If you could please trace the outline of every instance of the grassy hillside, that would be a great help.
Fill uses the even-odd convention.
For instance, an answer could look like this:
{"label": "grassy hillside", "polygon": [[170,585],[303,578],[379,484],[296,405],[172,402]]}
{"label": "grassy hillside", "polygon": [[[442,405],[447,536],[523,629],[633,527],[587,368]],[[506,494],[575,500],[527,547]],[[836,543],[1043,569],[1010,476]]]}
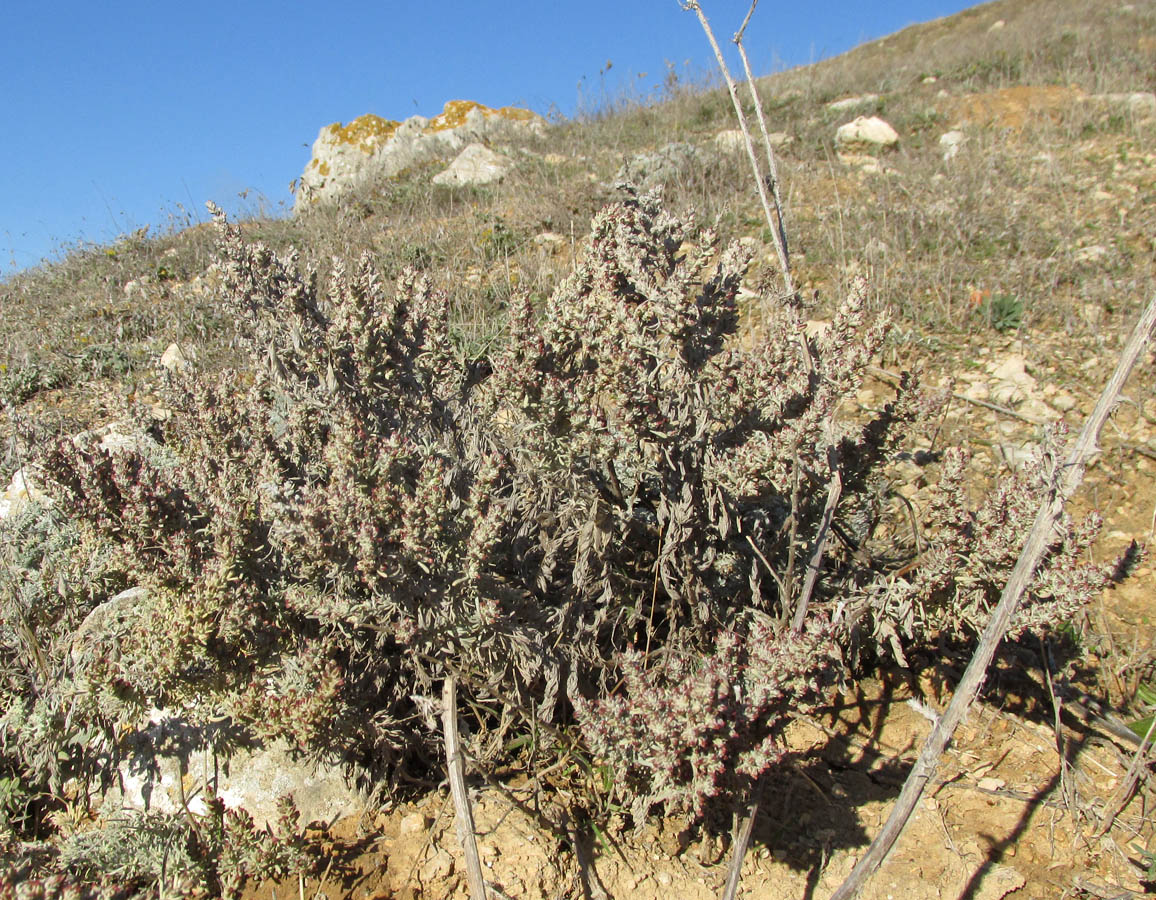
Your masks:
{"label": "grassy hillside", "polygon": [[[780,160],[798,280],[816,306],[817,319],[857,272],[869,272],[872,301],[894,307],[908,329],[951,341],[984,325],[968,302],[974,290],[1009,297],[1022,306],[1024,328],[1115,334],[1138,308],[1152,275],[1154,192],[1152,127],[1120,106],[1081,100],[1096,93],[1152,91],[1156,83],[1151,4],[1001,0],[873,42],[840,57],[762,80],[772,130],[789,135]],[[340,205],[295,219],[246,221],[245,233],[277,249],[292,247],[324,271],[331,256],[355,257],[368,252],[386,274],[415,262],[452,295],[457,333],[466,349],[484,347],[502,330],[502,304],[515,288],[546,296],[570,265],[570,249],[587,231],[592,214],[614,196],[615,174],[629,157],[676,141],[707,145],[718,131],[734,127],[725,92],[682,85],[672,76],[666,96],[645,107],[624,101],[588,120],[558,123],[499,187],[463,191],[433,187],[424,169],[378,184]],[[172,340],[192,344],[209,364],[228,357],[231,334],[197,281],[213,258],[215,234],[203,225],[158,235],[133,234],[110,246],[77,250],[61,262],[19,274],[0,286],[5,314],[0,333],[0,394],[31,414],[55,416],[66,429],[91,420],[106,388],[146,382],[151,363]],[[666,179],[666,202],[674,209],[695,209],[704,222],[718,218],[722,239],[749,235],[771,252],[742,157],[721,156]],[[884,159],[885,175],[864,175],[836,160],[833,131],[854,114],[828,111],[830,101],[870,93],[879,99],[854,113],[879,114],[900,132],[900,150]],[[945,165],[938,136],[964,121],[968,140],[961,155]],[[535,242],[544,231],[562,236],[560,244]],[[750,273],[751,284],[774,266],[767,262]]]}

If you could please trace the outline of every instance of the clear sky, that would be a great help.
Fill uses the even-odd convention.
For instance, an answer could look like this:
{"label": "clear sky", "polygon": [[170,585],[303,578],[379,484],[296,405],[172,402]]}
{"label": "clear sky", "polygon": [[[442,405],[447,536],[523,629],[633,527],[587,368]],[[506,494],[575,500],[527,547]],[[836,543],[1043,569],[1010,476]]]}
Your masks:
{"label": "clear sky", "polygon": [[[669,60],[680,74],[707,72],[714,60],[696,18],[673,0],[492,0],[425,2],[378,0],[300,4],[287,0],[107,0],[6,0],[0,25],[0,276],[27,267],[80,241],[105,243],[145,225],[162,228],[189,215],[202,219],[209,198],[233,213],[289,209],[289,183],[303,170],[320,127],[371,112],[390,119],[436,115],[448,99],[471,99],[493,106],[524,105],[540,113],[570,116],[626,89],[645,95],[661,84]],[[810,2],[762,0],[748,31],[746,46],[758,75],[834,55],[867,40],[974,5],[962,0],[816,0]],[[701,0],[721,42],[727,42],[748,10],[749,0]]]}

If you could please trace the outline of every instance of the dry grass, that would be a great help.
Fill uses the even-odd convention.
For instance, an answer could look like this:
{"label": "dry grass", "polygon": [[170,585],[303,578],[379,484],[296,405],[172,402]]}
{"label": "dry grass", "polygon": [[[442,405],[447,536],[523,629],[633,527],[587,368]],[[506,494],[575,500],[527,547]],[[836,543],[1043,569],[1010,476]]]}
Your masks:
{"label": "dry grass", "polygon": [[[975,297],[996,296],[1017,308],[1022,326],[1118,334],[1143,298],[1140,286],[1151,282],[1156,186],[1152,121],[1137,121],[1119,108],[1074,100],[1076,93],[1154,90],[1156,83],[1156,13],[1151,5],[1068,0],[1003,0],[914,27],[830,60],[770,77],[761,82],[771,128],[791,136],[779,153],[798,280],[820,318],[857,273],[870,272],[873,303],[891,305],[914,340],[941,340],[993,324],[991,304],[976,306]],[[715,133],[733,125],[726,92],[704,78],[681,78],[671,71],[661,96],[608,99],[578,120],[558,122],[521,154],[517,171],[497,187],[451,189],[430,185],[431,165],[371,185],[345,202],[290,219],[253,218],[245,231],[278,249],[293,246],[324,272],[331,257],[370,254],[387,274],[409,263],[425,267],[450,295],[463,353],[481,354],[502,335],[506,301],[514,290],[545,298],[570,268],[572,248],[585,232],[592,214],[614,196],[615,175],[628,157],[679,140],[710,150]],[[28,413],[83,407],[84,395],[103,397],[111,386],[146,381],[156,356],[173,340],[192,343],[209,366],[229,358],[233,332],[204,293],[187,287],[210,264],[213,238],[207,228],[195,227],[75,251],[60,262],[18,274],[0,285],[5,316],[0,328],[0,395]],[[774,254],[740,157],[711,153],[704,164],[685,168],[666,178],[666,200],[675,210],[696,209],[703,220],[717,220],[724,238],[749,234],[764,243],[750,280],[774,274]],[[858,111],[882,115],[901,133],[900,149],[884,157],[884,174],[867,174],[838,162],[833,142],[835,128],[853,114],[829,111],[828,101],[870,91],[880,99]],[[1069,96],[1015,121],[971,122],[962,152],[948,164],[937,138],[965,115],[975,96],[1017,85],[1060,88]],[[534,240],[545,231],[562,237],[552,244]],[[83,417],[60,414],[61,428]]]}

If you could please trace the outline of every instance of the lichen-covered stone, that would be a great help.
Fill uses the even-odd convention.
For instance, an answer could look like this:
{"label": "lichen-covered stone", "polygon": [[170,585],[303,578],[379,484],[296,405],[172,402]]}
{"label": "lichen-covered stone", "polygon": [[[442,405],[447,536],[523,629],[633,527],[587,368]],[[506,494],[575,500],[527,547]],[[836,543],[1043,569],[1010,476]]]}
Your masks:
{"label": "lichen-covered stone", "polygon": [[545,122],[530,110],[507,107],[494,109],[473,101],[452,100],[446,103],[442,113],[432,118],[413,116],[401,123],[372,115],[362,116],[346,125],[335,123],[322,129],[313,146],[313,154],[301,177],[295,203],[297,210],[314,203],[332,200],[372,178],[391,176],[422,162],[455,154],[471,143],[478,142],[525,140],[542,132]]}

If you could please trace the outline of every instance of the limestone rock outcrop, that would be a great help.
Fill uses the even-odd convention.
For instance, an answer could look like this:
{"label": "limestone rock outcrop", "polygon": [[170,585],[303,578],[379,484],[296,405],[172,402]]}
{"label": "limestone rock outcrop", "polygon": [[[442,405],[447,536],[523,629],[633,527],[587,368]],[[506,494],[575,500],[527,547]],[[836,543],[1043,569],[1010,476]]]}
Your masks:
{"label": "limestone rock outcrop", "polygon": [[525,141],[543,132],[545,121],[530,110],[511,107],[494,109],[472,101],[453,100],[446,103],[442,113],[432,118],[413,116],[400,123],[370,114],[362,116],[347,124],[335,123],[322,128],[313,146],[312,157],[300,178],[295,200],[295,210],[334,199],[372,178],[391,176],[420,163],[457,154],[470,143],[509,142]]}

